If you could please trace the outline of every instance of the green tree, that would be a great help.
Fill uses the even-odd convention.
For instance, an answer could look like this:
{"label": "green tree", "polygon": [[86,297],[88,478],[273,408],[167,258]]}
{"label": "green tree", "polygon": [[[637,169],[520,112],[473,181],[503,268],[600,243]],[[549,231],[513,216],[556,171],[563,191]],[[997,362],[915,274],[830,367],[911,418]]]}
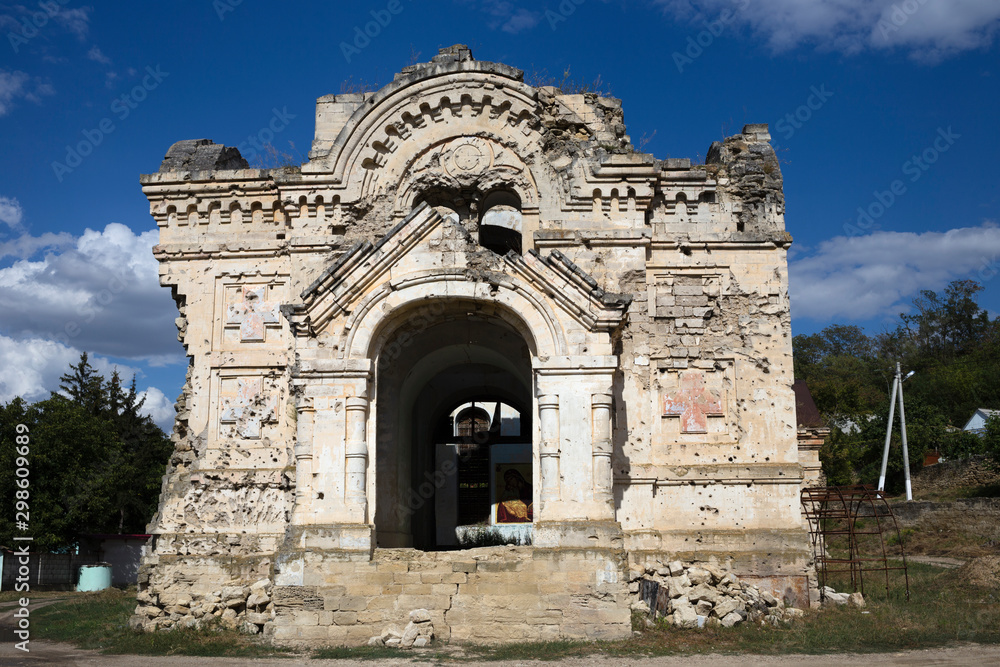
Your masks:
{"label": "green tree", "polygon": [[87,352],[83,352],[77,365],[70,367],[71,372],[61,376],[60,390],[70,398],[73,402],[87,410],[92,414],[97,415],[107,408],[103,377],[89,364]]}
{"label": "green tree", "polygon": [[126,391],[116,371],[107,382],[96,373],[85,356],[62,379],[61,389],[66,395],[55,393],[49,398],[30,405],[18,397],[0,408],[0,544],[10,545],[15,532],[16,450],[17,424],[27,426],[29,438],[29,533],[34,537],[34,548],[55,549],[71,546],[82,533],[143,532],[156,507],[161,479],[172,448],[168,438],[149,417],[139,414],[142,407],[134,381]]}
{"label": "green tree", "polygon": [[858,326],[831,325],[818,334],[807,336],[796,336],[793,340],[795,377],[806,381],[818,408],[830,419],[855,421],[858,416],[870,412],[881,398],[880,385],[883,379],[878,369],[873,342]]}
{"label": "green tree", "polygon": [[[972,438],[955,432],[978,407],[1000,408],[1000,318],[992,320],[975,300],[982,287],[972,280],[953,281],[941,294],[925,290],[914,301],[913,313],[900,315],[898,325],[870,338],[857,326],[832,325],[817,334],[793,338],[795,378],[806,380],[818,408],[831,424],[845,429],[832,435],[820,453],[830,483],[876,482],[881,462],[893,375],[898,361],[905,371],[916,370],[916,375],[904,385],[911,469],[919,468],[926,449],[939,449],[950,457],[965,456],[989,450],[988,438]],[[897,408],[887,479],[888,488],[902,488],[902,460]]]}
{"label": "green tree", "polygon": [[949,284],[943,295],[925,290],[913,303],[918,312],[911,315],[901,314],[900,319],[917,356],[916,361],[948,360],[972,351],[981,343],[983,336],[990,327],[989,315],[978,306],[974,296],[983,289],[980,284],[971,280],[957,280]]}
{"label": "green tree", "polygon": [[984,451],[993,460],[994,464],[1000,465],[1000,415],[992,415],[987,420],[982,438],[984,445]]}

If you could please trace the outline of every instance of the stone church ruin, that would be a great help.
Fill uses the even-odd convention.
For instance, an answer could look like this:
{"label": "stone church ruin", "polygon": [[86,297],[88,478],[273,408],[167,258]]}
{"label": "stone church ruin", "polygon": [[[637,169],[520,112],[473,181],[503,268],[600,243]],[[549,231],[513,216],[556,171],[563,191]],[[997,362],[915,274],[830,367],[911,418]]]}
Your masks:
{"label": "stone church ruin", "polygon": [[154,253],[181,312],[176,324],[191,362],[172,437],[175,443],[142,570],[134,626],[151,630],[217,618],[282,643],[359,644],[418,613],[422,636],[448,642],[627,637],[639,571],[656,562],[716,563],[773,594],[809,603],[811,552],[798,501],[803,479],[796,434],[782,178],[766,125],[747,125],[740,134],[712,144],[704,165],[638,153],[626,134],[620,100],[526,85],[517,68],[474,60],[468,48],[457,45],[403,71],[377,93],[329,95],[317,100],[315,141],[302,167],[251,169],[237,150],[205,140],[181,141],[171,146],[158,172],[140,177],[161,235]]}

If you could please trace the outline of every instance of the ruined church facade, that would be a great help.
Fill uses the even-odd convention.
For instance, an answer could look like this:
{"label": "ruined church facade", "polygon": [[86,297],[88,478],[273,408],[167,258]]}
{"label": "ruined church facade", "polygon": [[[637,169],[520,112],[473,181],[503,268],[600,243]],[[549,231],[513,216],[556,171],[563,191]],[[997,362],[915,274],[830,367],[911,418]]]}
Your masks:
{"label": "ruined church facade", "polygon": [[764,124],[711,145],[704,165],[637,153],[625,132],[620,101],[525,84],[519,69],[477,60],[460,45],[401,72],[379,92],[320,97],[310,160],[301,166],[252,170],[236,149],[201,140],[175,143],[157,172],[140,178],[161,235],[154,252],[179,308],[178,329],[191,362],[172,437],[175,443],[142,572],[134,626],[155,629],[216,617],[283,642],[360,644],[417,608],[428,610],[439,640],[486,641],[627,637],[637,571],[663,558],[721,562],[779,594],[809,599],[810,550],[798,502],[803,473],[797,448],[781,173]]}

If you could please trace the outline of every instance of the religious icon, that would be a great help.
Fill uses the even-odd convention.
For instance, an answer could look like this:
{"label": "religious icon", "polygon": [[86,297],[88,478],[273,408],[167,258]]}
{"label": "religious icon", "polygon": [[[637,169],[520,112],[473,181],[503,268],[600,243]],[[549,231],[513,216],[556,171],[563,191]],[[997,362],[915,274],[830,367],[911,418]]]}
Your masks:
{"label": "religious icon", "polygon": [[531,464],[496,464],[496,487],[499,491],[496,515],[496,523],[530,523],[533,519],[532,494],[532,486],[527,480],[531,475]]}

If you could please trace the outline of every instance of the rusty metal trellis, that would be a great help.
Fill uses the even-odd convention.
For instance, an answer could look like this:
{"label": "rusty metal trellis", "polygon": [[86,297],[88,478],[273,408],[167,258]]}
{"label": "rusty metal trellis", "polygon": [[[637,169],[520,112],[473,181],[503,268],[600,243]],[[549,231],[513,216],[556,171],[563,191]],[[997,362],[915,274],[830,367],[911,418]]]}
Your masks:
{"label": "rusty metal trellis", "polygon": [[[891,507],[882,493],[867,485],[852,486],[815,487],[803,489],[801,495],[804,516],[808,521],[816,568],[821,590],[826,584],[827,576],[832,573],[849,573],[854,591],[865,594],[864,577],[866,573],[883,573],[887,599],[889,599],[889,571],[902,570],[906,587],[906,601],[910,599],[907,567],[900,531]],[[883,523],[886,530],[895,531],[900,565],[891,564],[883,532]],[[842,536],[847,540],[847,557],[833,557],[827,549],[829,539]],[[862,547],[876,541],[863,536],[877,536],[878,553],[863,553]],[[874,527],[858,526],[858,518],[874,519]]]}

